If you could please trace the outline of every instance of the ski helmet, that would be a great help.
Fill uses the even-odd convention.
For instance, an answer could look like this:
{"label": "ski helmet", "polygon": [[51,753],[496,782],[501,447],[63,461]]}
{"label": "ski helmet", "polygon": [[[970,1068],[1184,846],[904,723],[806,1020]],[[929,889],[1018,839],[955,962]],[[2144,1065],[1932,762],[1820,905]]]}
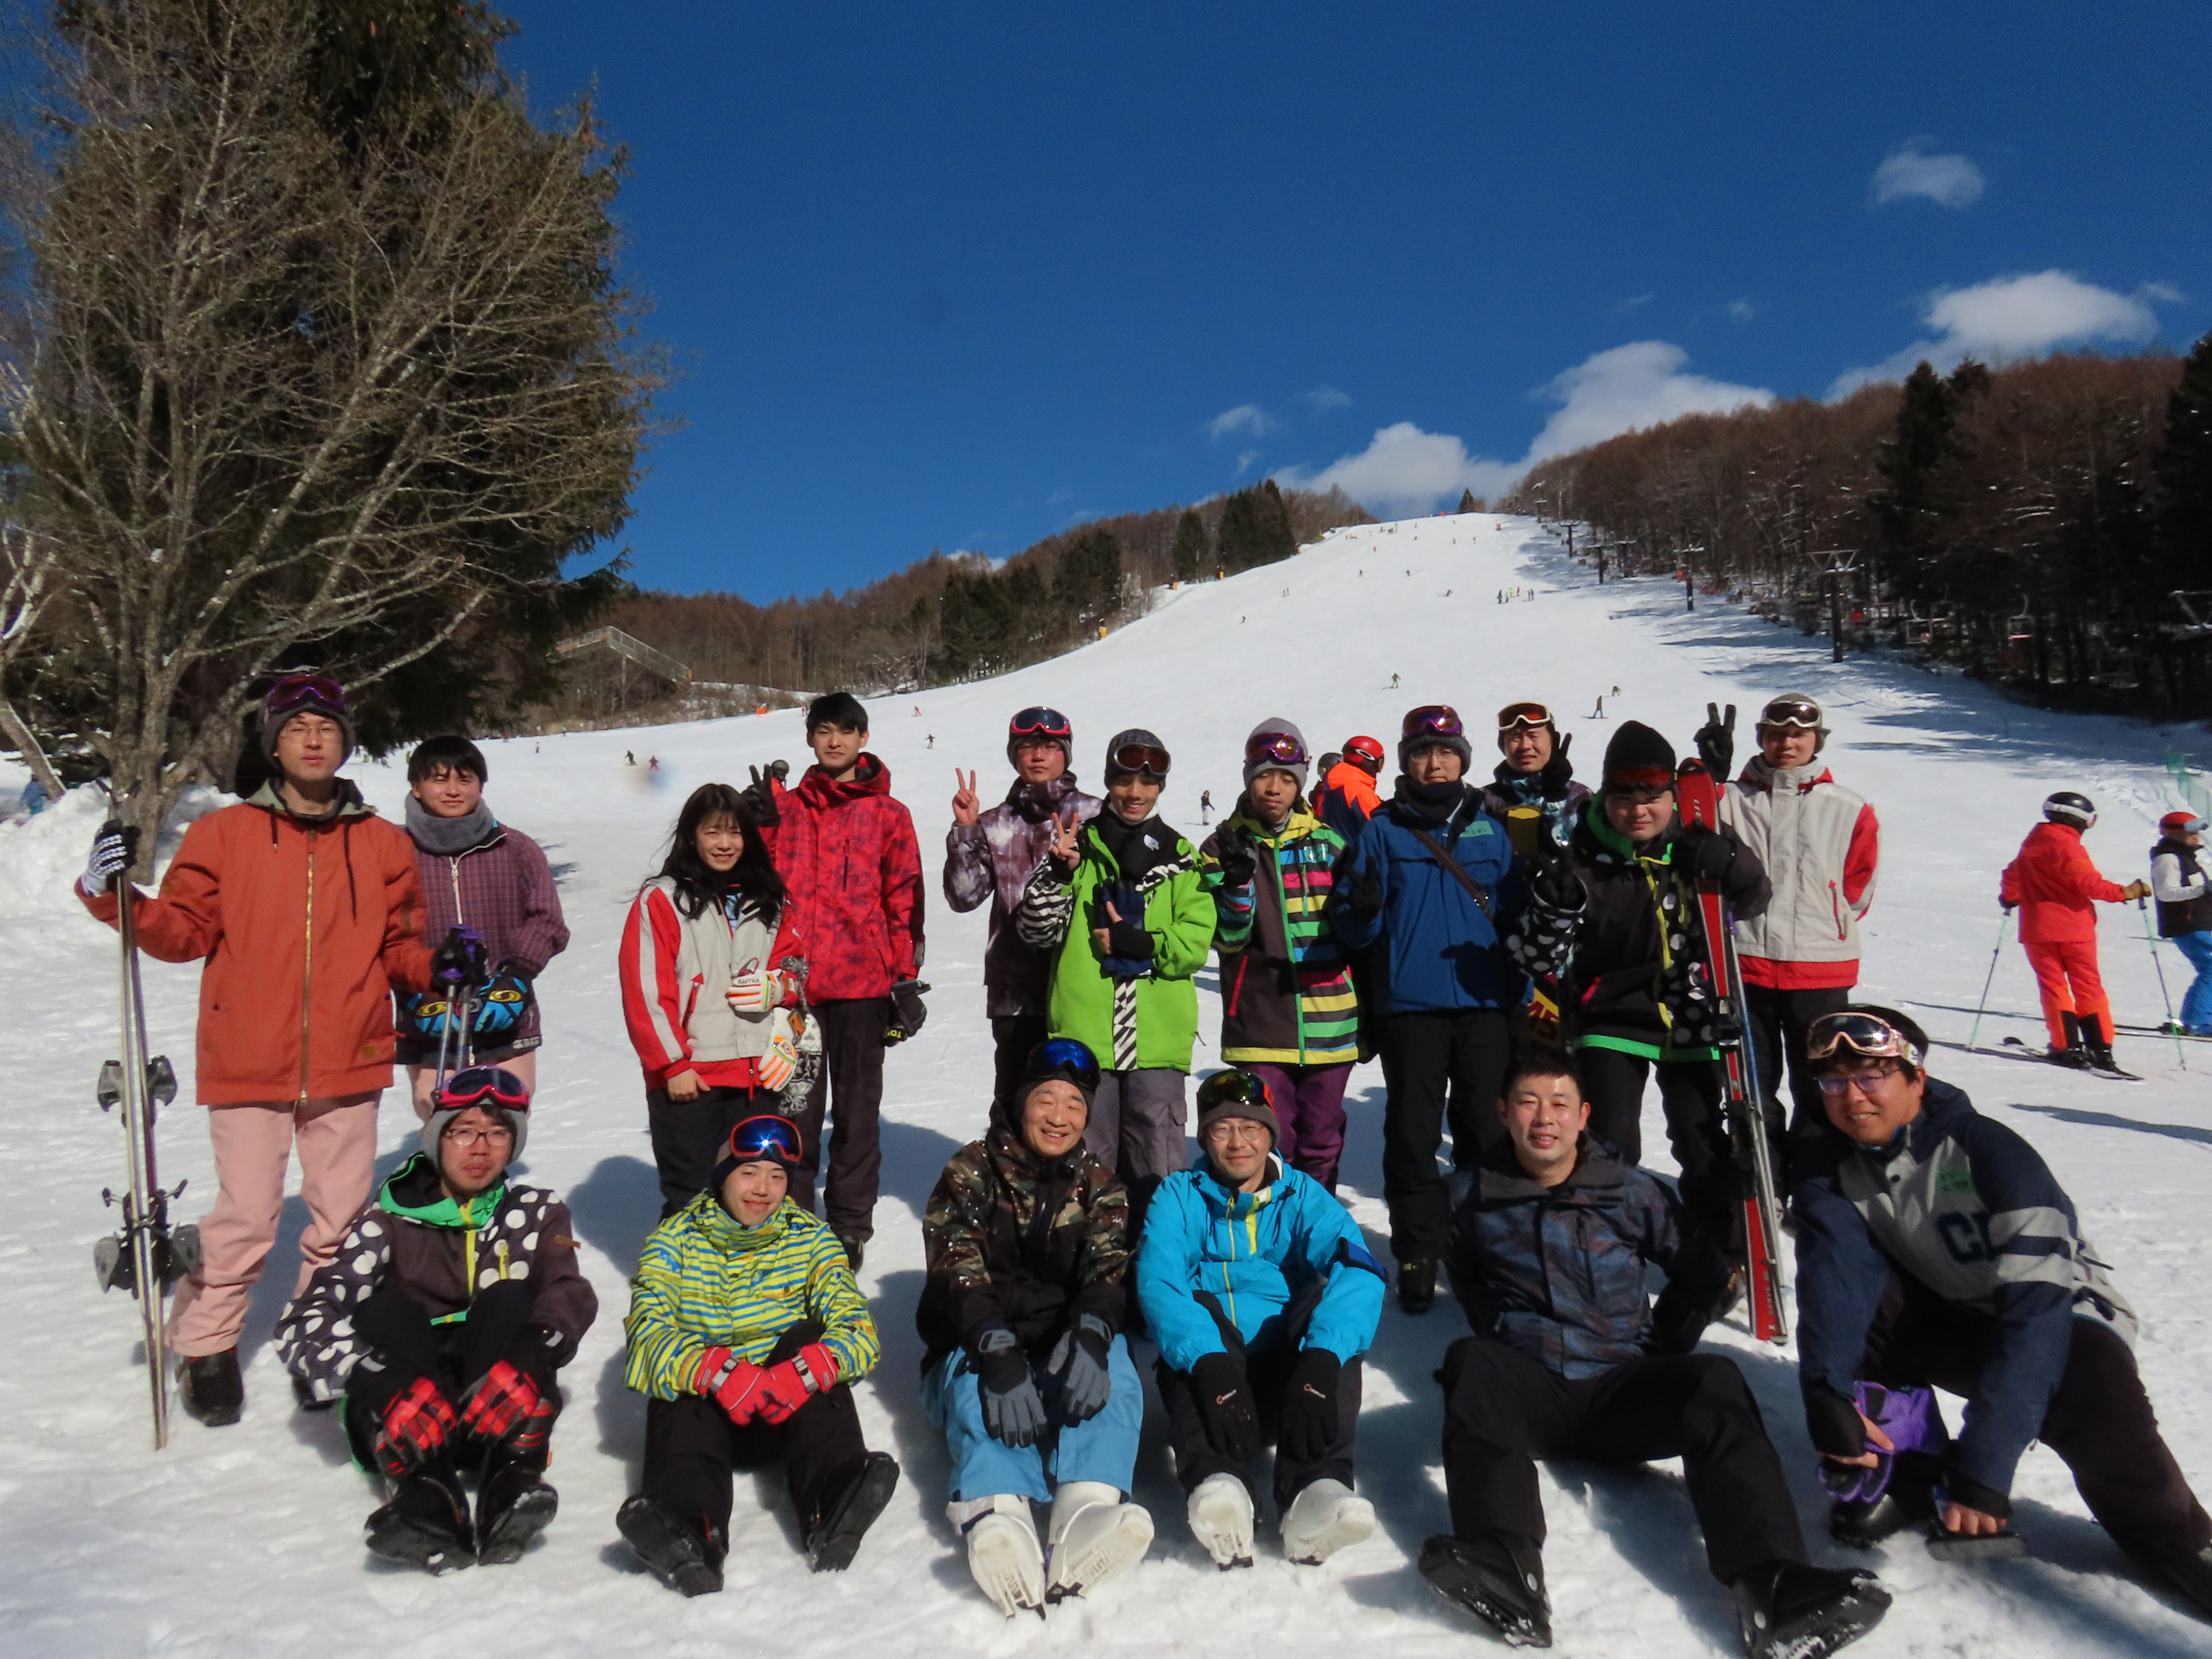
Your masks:
{"label": "ski helmet", "polygon": [[2044,816],[2048,821],[2069,824],[2085,831],[2096,823],[2098,815],[2094,804],[2084,795],[2074,791],[2060,791],[2048,797],[2043,804]]}
{"label": "ski helmet", "polygon": [[2160,818],[2159,827],[2162,834],[2177,836],[2185,835],[2205,833],[2209,823],[2203,816],[2184,810],[2170,812]]}
{"label": "ski helmet", "polygon": [[1345,757],[1361,764],[1370,772],[1378,773],[1386,758],[1386,753],[1382,743],[1372,736],[1357,735],[1345,743],[1343,751]]}

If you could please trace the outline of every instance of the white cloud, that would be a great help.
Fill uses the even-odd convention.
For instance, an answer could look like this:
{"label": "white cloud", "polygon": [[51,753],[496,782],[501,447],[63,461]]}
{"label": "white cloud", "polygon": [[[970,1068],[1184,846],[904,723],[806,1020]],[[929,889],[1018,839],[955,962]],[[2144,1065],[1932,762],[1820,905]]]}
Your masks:
{"label": "white cloud", "polygon": [[1747,325],[1756,316],[1759,307],[1747,298],[1740,297],[1729,301],[1721,308],[1729,320],[1739,325]]}
{"label": "white cloud", "polygon": [[1276,475],[1284,484],[1322,490],[1335,484],[1378,513],[1411,515],[1431,510],[1468,489],[1488,497],[1504,494],[1534,461],[1691,412],[1726,410],[1773,402],[1773,393],[1681,372],[1687,356],[1679,346],[1646,340],[1600,352],[1550,382],[1540,393],[1560,404],[1520,461],[1510,462],[1469,455],[1458,436],[1425,432],[1408,421],[1378,428],[1367,448],[1310,473],[1294,467]]}
{"label": "white cloud", "polygon": [[1243,474],[1259,459],[1261,452],[1255,448],[1241,452],[1237,461],[1235,471],[1237,476]]}
{"label": "white cloud", "polygon": [[1324,385],[1317,387],[1305,394],[1308,401],[1314,410],[1318,412],[1350,405],[1353,400],[1349,395],[1332,386]]}
{"label": "white cloud", "polygon": [[1881,363],[1845,372],[1832,385],[1828,395],[1839,398],[1869,383],[1900,379],[1923,359],[1945,372],[1969,356],[1991,364],[2032,358],[2074,343],[2142,344],[2154,337],[2160,325],[2152,302],[2166,300],[2170,290],[2154,285],[2128,295],[2084,282],[2069,272],[2053,270],[1989,280],[1964,289],[1938,290],[1923,309],[1923,322],[1934,334],[1904,348]]}
{"label": "white cloud", "polygon": [[1922,153],[1917,138],[1887,156],[1876,169],[1869,186],[1874,206],[1910,198],[1922,198],[1954,210],[1965,210],[1980,198],[1986,185],[1982,172],[1969,157],[1959,154],[1929,155]]}
{"label": "white cloud", "polygon": [[1230,434],[1243,433],[1257,437],[1273,429],[1277,422],[1257,405],[1247,403],[1225,410],[1206,423],[1206,431],[1216,441]]}

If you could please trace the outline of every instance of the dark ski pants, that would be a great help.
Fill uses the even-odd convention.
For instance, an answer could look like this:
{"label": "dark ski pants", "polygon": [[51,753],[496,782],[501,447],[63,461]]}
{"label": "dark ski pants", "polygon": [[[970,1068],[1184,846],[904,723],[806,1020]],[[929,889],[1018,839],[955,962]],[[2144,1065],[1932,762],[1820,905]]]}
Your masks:
{"label": "dark ski pants", "polygon": [[1084,1145],[1134,1194],[1141,1187],[1147,1194],[1161,1178],[1189,1167],[1190,1155],[1186,1138],[1188,1113],[1186,1073],[1168,1066],[1103,1071],[1086,1124]]}
{"label": "dark ski pants", "polygon": [[1472,1170],[1482,1151],[1504,1139],[1498,1107],[1512,1045],[1511,1022],[1503,1010],[1468,1010],[1452,1012],[1393,1013],[1382,1021],[1380,1054],[1387,1090],[1382,1174],[1395,1255],[1401,1261],[1443,1259],[1448,1253],[1450,1231],[1450,1191],[1437,1157],[1446,1121],[1452,1131],[1454,1167]]}
{"label": "dark ski pants", "polygon": [[880,1173],[880,1117],[885,1034],[893,1009],[889,997],[829,1000],[811,1004],[810,1014],[819,1022],[823,1046],[821,1070],[797,1121],[803,1141],[802,1161],[790,1178],[790,1196],[802,1207],[814,1213],[816,1180],[823,1163],[822,1142],[825,1116],[834,1111],[821,1212],[836,1235],[864,1241],[871,1237]]}
{"label": "dark ski pants", "polygon": [[1790,1108],[1786,1115],[1790,1141],[1793,1145],[1802,1137],[1817,1137],[1826,1123],[1826,1110],[1813,1065],[1806,1055],[1806,1036],[1811,1024],[1820,1016],[1842,1010],[1852,998],[1852,988],[1841,987],[1794,990],[1746,986],[1745,1012],[1760,1085],[1766,1097],[1769,1122],[1782,1122],[1783,1079],[1787,1077]]}
{"label": "dark ski pants", "polygon": [[1266,1083],[1282,1133],[1276,1149],[1284,1162],[1334,1192],[1346,1130],[1344,1097],[1352,1068],[1351,1062],[1326,1065],[1296,1065],[1243,1061],[1243,1067]]}
{"label": "dark ski pants", "polygon": [[[1244,1367],[1265,1442],[1274,1444],[1290,1374],[1324,1284],[1318,1281],[1292,1300],[1283,1314],[1278,1338],[1257,1352],[1249,1351],[1237,1328],[1210,1292],[1200,1291],[1195,1298],[1213,1317],[1228,1354]],[[1210,1446],[1189,1374],[1173,1370],[1164,1358],[1156,1362],[1156,1381],[1169,1418],[1169,1437],[1179,1478],[1187,1493],[1214,1474],[1231,1473],[1257,1494],[1249,1468]],[[1315,1480],[1328,1477],[1353,1486],[1353,1449],[1362,1391],[1362,1363],[1356,1358],[1341,1367],[1337,1392],[1339,1419],[1335,1435],[1318,1459],[1294,1460],[1277,1452],[1273,1487],[1279,1510],[1286,1510],[1300,1491]]]}
{"label": "dark ski pants", "polygon": [[[1679,1186],[1683,1202],[1727,1254],[1741,1257],[1746,1247],[1741,1209],[1745,1183],[1735,1164],[1723,1111],[1721,1073],[1716,1061],[1657,1062],[1658,1084],[1672,1155],[1680,1170]],[[1611,1144],[1627,1164],[1642,1164],[1641,1115],[1645,1085],[1656,1062],[1618,1050],[1585,1046],[1574,1054],[1591,1108],[1589,1133]]]}
{"label": "dark ski pants", "polygon": [[[2163,1553],[2197,1550],[2212,1540],[2212,1525],[2160,1434],[2131,1352],[2120,1336],[2100,1321],[2076,1316],[2067,1363],[2037,1436],[2066,1463],[2090,1512],[2117,1541]],[[1948,1302],[1909,1275],[1893,1273],[1870,1328],[1859,1374],[1866,1380],[1890,1386],[1929,1385],[1973,1400],[1996,1323],[1992,1317]]]}
{"label": "dark ski pants", "polygon": [[647,1091],[648,1129],[662,1195],[661,1218],[674,1215],[710,1184],[714,1167],[736,1125],[750,1116],[776,1112],[779,1097],[750,1088],[708,1087],[690,1101],[673,1101],[663,1089]]}
{"label": "dark ski pants", "polygon": [[[821,1518],[861,1471],[868,1455],[850,1387],[842,1382],[815,1396],[784,1423],[735,1425],[711,1399],[691,1394],[673,1401],[648,1399],[641,1492],[720,1538],[726,1538],[733,1501],[733,1470],[785,1460],[787,1488],[804,1536],[810,1536]],[[822,1337],[821,1326],[804,1321],[786,1331],[763,1364],[778,1364]]]}
{"label": "dark ski pants", "polygon": [[1704,1533],[1710,1569],[1724,1583],[1768,1560],[1808,1561],[1803,1539],[1784,1474],[1747,1384],[1733,1361],[1717,1353],[1653,1356],[1628,1360],[1595,1377],[1570,1381],[1522,1352],[1486,1338],[1468,1337],[1448,1349],[1443,1374],[1445,1405],[1443,1451],[1454,1534],[1466,1539],[1494,1530],[1520,1534],[1541,1544],[1547,1534],[1535,1467],[1540,1459],[1631,1463],[1680,1456],[1689,1497]]}
{"label": "dark ski pants", "polygon": [[[375,1470],[374,1444],[386,1405],[422,1376],[431,1378],[459,1413],[464,1394],[506,1354],[529,1321],[537,1298],[533,1281],[508,1279],[489,1287],[475,1298],[464,1322],[434,1325],[425,1307],[393,1288],[383,1288],[362,1300],[353,1315],[356,1331],[377,1364],[357,1363],[349,1377],[340,1413],[350,1449],[362,1468]],[[481,1462],[489,1449],[463,1430],[454,1461],[463,1463]],[[556,1413],[562,1406],[558,1389],[544,1376],[538,1379]],[[542,1469],[547,1454],[541,1450],[531,1460]]]}
{"label": "dark ski pants", "polygon": [[990,1017],[994,1045],[994,1105],[1003,1112],[1010,1123],[1015,1121],[1009,1109],[1018,1103],[1016,1098],[1029,1054],[1048,1036],[1049,1021],[1043,1013]]}

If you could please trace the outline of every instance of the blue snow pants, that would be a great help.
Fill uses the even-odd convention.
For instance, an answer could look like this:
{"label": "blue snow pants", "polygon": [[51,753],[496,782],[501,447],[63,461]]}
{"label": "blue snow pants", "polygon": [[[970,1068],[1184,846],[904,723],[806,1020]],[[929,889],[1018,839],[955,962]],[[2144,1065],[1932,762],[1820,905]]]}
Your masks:
{"label": "blue snow pants", "polygon": [[2212,1030],[2212,932],[2196,932],[2175,936],[2171,939],[2194,967],[2196,976],[2185,995],[2179,1018],[2185,1029],[2198,1035]]}
{"label": "blue snow pants", "polygon": [[988,1432],[977,1374],[964,1369],[966,1352],[957,1348],[925,1372],[922,1382],[923,1405],[930,1420],[945,1431],[953,1466],[951,1497],[956,1502],[997,1494],[1021,1495],[1040,1502],[1050,1501],[1053,1487],[1065,1481],[1095,1481],[1113,1486],[1126,1495],[1131,1489],[1143,1415],[1143,1389],[1123,1336],[1115,1337],[1109,1355],[1109,1399],[1099,1413],[1080,1424],[1065,1424],[1060,1409],[1060,1380],[1036,1360],[1031,1367],[1051,1425],[1037,1445],[1010,1448]]}

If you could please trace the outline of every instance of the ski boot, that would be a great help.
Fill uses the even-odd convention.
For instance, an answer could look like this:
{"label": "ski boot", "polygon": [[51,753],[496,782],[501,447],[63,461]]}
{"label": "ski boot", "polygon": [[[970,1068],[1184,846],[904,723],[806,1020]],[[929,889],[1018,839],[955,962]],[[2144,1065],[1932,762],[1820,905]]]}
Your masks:
{"label": "ski boot", "polygon": [[806,1533],[805,1551],[811,1571],[841,1571],[849,1566],[866,1531],[887,1504],[898,1482],[900,1466],[886,1453],[871,1452],[860,1468]]}
{"label": "ski boot", "polygon": [[1187,1519],[1192,1532],[1221,1571],[1253,1565],[1254,1508],[1252,1498],[1243,1480],[1232,1474],[1222,1473],[1208,1476],[1190,1492],[1187,1505]]}
{"label": "ski boot", "polygon": [[1433,1535],[1424,1544],[1418,1563],[1419,1571],[1443,1599],[1477,1617],[1510,1646],[1547,1648],[1552,1644],[1549,1604],[1539,1545],[1525,1536],[1500,1531],[1466,1539],[1449,1534]]}
{"label": "ski boot", "polygon": [[2063,1045],[2049,1048],[2047,1057],[2051,1063],[2072,1069],[2087,1069],[2092,1062],[2084,1043],[2081,1019],[2071,1012],[2060,1015],[2065,1040]]}
{"label": "ski boot", "polygon": [[235,1348],[203,1356],[181,1358],[178,1366],[181,1403],[188,1413],[209,1427],[236,1424],[243,1411],[242,1380]]}
{"label": "ski boot", "polygon": [[1013,1494],[996,1494],[969,1500],[956,1500],[947,1504],[946,1516],[965,1537],[969,1570],[979,1587],[1007,1619],[1025,1609],[1043,1616],[1046,1595],[1043,1575],[1043,1556],[1027,1498]]}
{"label": "ski boot", "polygon": [[861,1268],[865,1255],[866,1240],[856,1235],[848,1234],[836,1234],[836,1238],[845,1254],[850,1268],[856,1275]]}
{"label": "ski boot", "polygon": [[720,1528],[692,1525],[669,1506],[641,1494],[628,1498],[617,1511],[617,1527],[647,1569],[664,1585],[687,1597],[721,1591],[726,1540]]}
{"label": "ski boot", "polygon": [[1154,1534],[1153,1521],[1146,1508],[1124,1501],[1119,1488],[1101,1482],[1073,1481],[1061,1483],[1055,1493],[1049,1527],[1050,1575],[1045,1597],[1051,1603],[1085,1593],[1142,1559]]}
{"label": "ski boot", "polygon": [[1869,1444],[1879,1461],[1871,1468],[1843,1465],[1822,1459],[1818,1472],[1832,1498],[1829,1520],[1831,1535],[1848,1547],[1869,1549],[1911,1526],[1927,1524],[1937,1512],[1933,1490],[1949,1437],[1932,1389],[1859,1382],[1855,1389],[1855,1408],[1890,1437],[1893,1449],[1886,1454]]}
{"label": "ski boot", "polygon": [[468,1510],[449,1469],[439,1473],[420,1472],[400,1481],[389,1501],[368,1517],[365,1527],[367,1547],[376,1557],[440,1575],[472,1566],[476,1559]]}
{"label": "ski boot", "polygon": [[511,1457],[495,1462],[487,1469],[477,1497],[475,1534],[477,1559],[485,1565],[507,1565],[519,1560],[530,1541],[549,1524],[557,1512],[557,1492],[543,1480],[540,1467],[533,1457]]}
{"label": "ski boot", "polygon": [[1373,1504],[1357,1496],[1345,1484],[1328,1477],[1315,1480],[1299,1491],[1282,1516],[1281,1529],[1284,1553],[1291,1562],[1318,1565],[1340,1549],[1361,1541],[1372,1534],[1376,1524]]}
{"label": "ski boot", "polygon": [[2106,1072],[2119,1072],[2112,1043],[2101,1018],[2094,1015],[2082,1017],[2079,1022],[2087,1057],[2086,1063],[2090,1069]]}
{"label": "ski boot", "polygon": [[1434,1258],[1420,1258],[1398,1261],[1397,1294],[1401,1310],[1412,1316],[1426,1313],[1434,1303],[1437,1291],[1437,1263]]}
{"label": "ski boot", "polygon": [[1823,1659],[1870,1631],[1881,1621],[1893,1598],[1873,1574],[1859,1569],[1828,1569],[1784,1561],[1771,1561],[1740,1577],[1734,1583],[1741,1638],[1747,1659]]}

